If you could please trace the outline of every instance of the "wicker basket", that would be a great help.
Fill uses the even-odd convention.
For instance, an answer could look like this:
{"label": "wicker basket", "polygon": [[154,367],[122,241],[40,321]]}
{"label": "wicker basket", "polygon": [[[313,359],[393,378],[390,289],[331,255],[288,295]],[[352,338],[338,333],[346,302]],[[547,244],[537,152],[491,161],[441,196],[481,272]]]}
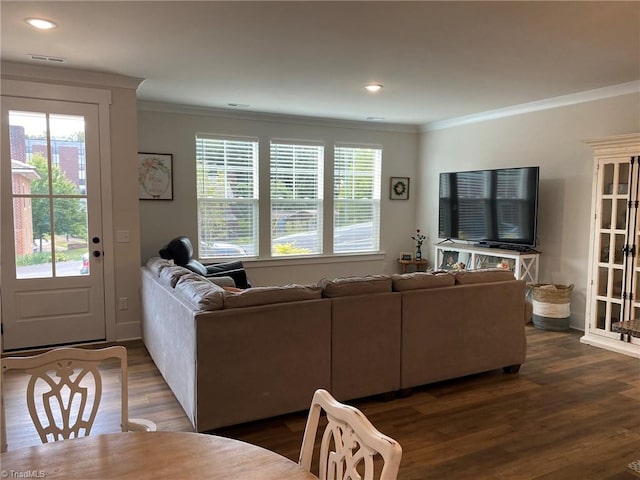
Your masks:
{"label": "wicker basket", "polygon": [[536,327],[544,330],[563,331],[569,329],[570,321],[570,295],[575,285],[537,284],[528,284],[532,291],[533,317],[533,322]]}

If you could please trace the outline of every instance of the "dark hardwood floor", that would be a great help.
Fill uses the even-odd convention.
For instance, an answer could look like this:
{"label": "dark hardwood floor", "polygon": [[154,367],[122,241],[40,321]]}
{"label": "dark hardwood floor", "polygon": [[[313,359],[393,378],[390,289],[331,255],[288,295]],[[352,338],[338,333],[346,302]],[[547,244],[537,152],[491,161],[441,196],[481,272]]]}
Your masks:
{"label": "dark hardwood floor", "polygon": [[[578,343],[581,332],[547,332],[527,326],[528,358],[518,374],[506,374],[496,371],[426,386],[414,390],[411,396],[388,401],[375,397],[348,402],[360,408],[379,430],[399,441],[403,448],[403,458],[399,476],[401,480],[516,479],[588,479],[619,480],[635,478],[626,468],[627,464],[640,458],[640,360]],[[152,419],[160,430],[191,431],[191,427],[179,405],[157,371],[140,341],[126,343],[129,353],[130,416]],[[254,443],[297,460],[307,411],[218,430],[214,433]],[[7,373],[3,382],[10,449],[39,442],[24,412],[24,375]],[[117,396],[105,398],[105,414],[97,423],[94,433],[117,430]],[[104,372],[108,379],[111,370],[108,366]]]}

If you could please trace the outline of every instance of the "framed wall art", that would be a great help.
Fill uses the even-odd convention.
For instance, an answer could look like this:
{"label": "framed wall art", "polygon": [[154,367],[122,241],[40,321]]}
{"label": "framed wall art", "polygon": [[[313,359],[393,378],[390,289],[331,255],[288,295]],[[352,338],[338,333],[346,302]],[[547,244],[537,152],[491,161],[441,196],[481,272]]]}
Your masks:
{"label": "framed wall art", "polygon": [[409,197],[409,177],[390,177],[390,199],[395,200],[407,200]]}
{"label": "framed wall art", "polygon": [[138,152],[138,169],[139,199],[146,200],[173,200],[172,154]]}

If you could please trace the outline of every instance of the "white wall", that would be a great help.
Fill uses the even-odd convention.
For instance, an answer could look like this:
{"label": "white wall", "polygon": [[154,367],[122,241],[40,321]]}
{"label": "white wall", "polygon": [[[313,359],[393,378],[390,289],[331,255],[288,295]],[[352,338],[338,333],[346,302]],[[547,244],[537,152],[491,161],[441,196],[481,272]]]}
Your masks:
{"label": "white wall", "polygon": [[[540,166],[540,187],[538,225],[539,248],[541,252],[539,282],[573,284],[571,327],[584,329],[585,306],[590,230],[591,193],[593,174],[592,150],[582,141],[613,135],[640,132],[640,94],[631,94],[596,101],[439,130],[429,131],[421,135],[420,150],[420,181],[422,188],[419,193],[417,213],[418,222],[424,225],[428,235],[433,239],[437,239],[438,174],[443,171],[453,171],[522,166]],[[434,252],[430,249],[429,258],[433,261]]]}
{"label": "white wall", "polygon": [[[321,141],[328,147],[337,142],[345,142],[382,145],[383,151],[381,217],[381,249],[384,255],[313,260],[269,259],[246,260],[245,264],[251,282],[254,286],[293,283],[312,283],[323,277],[398,272],[397,258],[400,251],[411,251],[412,245],[411,235],[415,227],[416,197],[414,193],[421,189],[417,176],[418,144],[418,129],[399,127],[391,128],[373,127],[347,122],[268,116],[242,116],[185,107],[140,103],[138,111],[138,150],[143,152],[172,153],[174,163],[174,201],[140,201],[140,214],[142,261],[157,255],[159,248],[176,236],[185,235],[191,238],[196,249],[197,226],[195,156],[195,133],[206,133],[258,137],[260,142],[261,162],[267,162],[268,145],[272,138],[280,138]],[[389,200],[389,180],[390,176],[406,176],[411,178],[411,198],[406,201]],[[260,203],[269,205],[269,198],[260,197]]]}

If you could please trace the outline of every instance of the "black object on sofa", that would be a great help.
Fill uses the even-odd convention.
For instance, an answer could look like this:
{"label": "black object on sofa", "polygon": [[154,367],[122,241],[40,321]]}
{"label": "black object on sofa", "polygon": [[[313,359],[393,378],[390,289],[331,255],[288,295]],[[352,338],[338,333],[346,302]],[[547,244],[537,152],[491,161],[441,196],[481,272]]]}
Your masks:
{"label": "black object on sofa", "polygon": [[176,265],[182,266],[194,272],[207,277],[214,277],[229,276],[234,280],[236,287],[245,289],[250,287],[242,261],[235,261],[205,265],[193,258],[193,249],[190,239],[184,236],[180,236],[172,240],[166,245],[159,250],[161,258],[174,261]]}

